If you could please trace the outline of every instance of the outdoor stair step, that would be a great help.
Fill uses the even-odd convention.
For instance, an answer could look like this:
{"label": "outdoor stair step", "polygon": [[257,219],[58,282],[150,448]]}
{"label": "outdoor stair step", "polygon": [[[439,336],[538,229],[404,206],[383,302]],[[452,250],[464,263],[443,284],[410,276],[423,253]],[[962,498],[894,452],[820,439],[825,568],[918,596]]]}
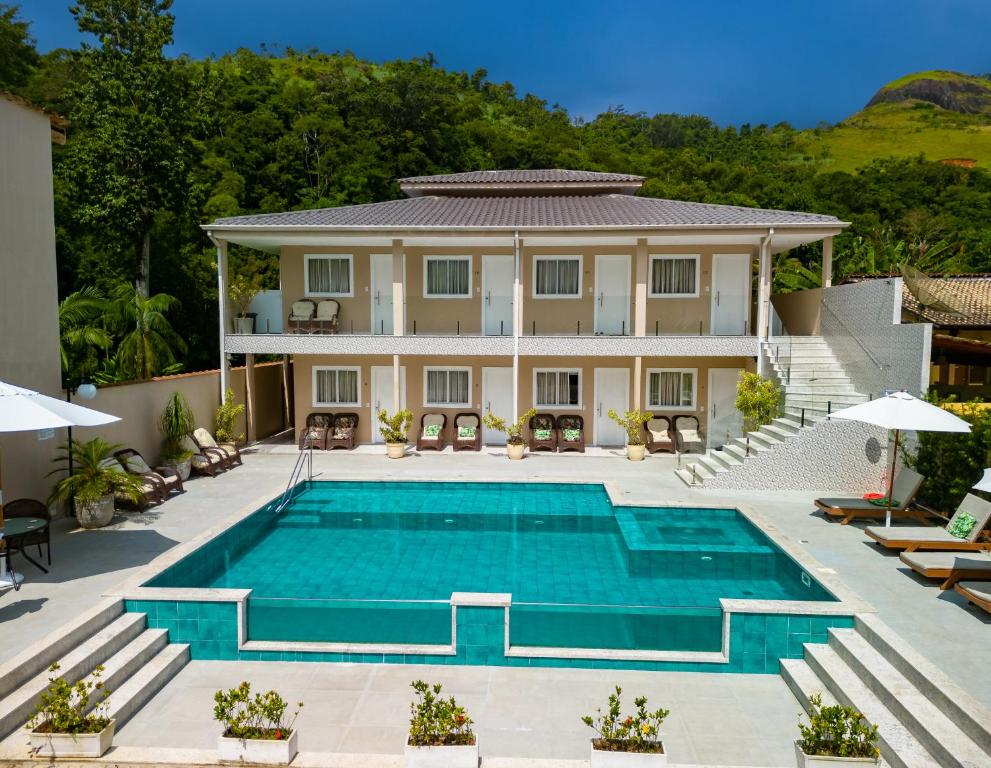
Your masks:
{"label": "outdoor stair step", "polygon": [[52,663],[103,628],[123,613],[123,600],[115,600],[98,606],[81,614],[68,625],[47,636],[22,653],[0,666],[0,701],[32,678],[47,669]]}
{"label": "outdoor stair step", "polygon": [[991,754],[991,712],[910,645],[874,614],[861,614],[856,617],[856,629],[862,637],[962,730],[985,752]]}
{"label": "outdoor stair step", "polygon": [[733,467],[742,465],[742,457],[738,456],[732,452],[725,449],[729,446],[725,446],[722,450],[712,450],[709,455],[713,460],[722,464],[727,470]]}
{"label": "outdoor stair step", "polygon": [[[749,444],[749,455],[753,455],[759,453],[771,450],[771,446],[752,439]],[[748,448],[746,438],[734,438],[732,443],[742,448],[746,454]]]}
{"label": "outdoor stair step", "polygon": [[109,691],[116,691],[133,675],[168,645],[168,631],[164,629],[147,629],[103,664],[104,668],[100,678]]}
{"label": "outdoor stair step", "polygon": [[984,751],[863,637],[854,629],[829,629],[829,644],[861,680],[912,733],[941,765],[957,768],[974,768],[991,764],[991,755]]}
{"label": "outdoor stair step", "polygon": [[821,694],[823,706],[831,706],[837,703],[836,699],[804,659],[787,659],[783,658],[779,660],[780,674],[807,713],[809,708],[809,698],[817,694]]}
{"label": "outdoor stair step", "polygon": [[711,455],[705,454],[699,456],[697,462],[700,467],[703,467],[710,472],[712,476],[728,471],[728,467],[712,457]]}
{"label": "outdoor stair step", "polygon": [[783,441],[773,436],[757,430],[745,433],[751,437],[751,448],[756,441],[768,447],[774,447],[783,443]]}
{"label": "outdoor stair step", "polygon": [[111,693],[108,716],[116,719],[117,729],[124,723],[184,667],[190,658],[189,646],[185,644],[169,644],[133,675],[120,687]]}
{"label": "outdoor stair step", "polygon": [[861,680],[829,644],[808,643],[804,645],[806,661],[819,678],[826,684],[831,692],[840,703],[857,708],[868,721],[877,725],[882,756],[893,768],[930,768],[939,764],[920,742]]}
{"label": "outdoor stair step", "polygon": [[745,449],[737,444],[731,442],[724,445],[722,449],[723,453],[731,455],[738,459],[742,463],[747,457]]}
{"label": "outdoor stair step", "polygon": [[[142,613],[124,613],[115,620],[99,630],[91,637],[58,660],[60,677],[73,683],[92,672],[95,667],[103,663],[132,641],[145,630],[146,616]],[[48,687],[50,674],[46,668],[0,701],[0,739],[25,723],[35,706],[41,693]]]}
{"label": "outdoor stair step", "polygon": [[851,384],[845,383],[835,384],[822,381],[812,384],[789,383],[783,386],[786,396],[807,395],[823,397],[828,396],[842,396],[846,395],[855,396],[858,394]]}
{"label": "outdoor stair step", "polygon": [[796,433],[788,429],[783,428],[780,426],[772,423],[761,426],[759,431],[769,435],[783,442],[793,437]]}
{"label": "outdoor stair step", "polygon": [[687,486],[697,486],[699,484],[693,477],[689,469],[685,468],[677,468],[675,471],[676,476],[680,478]]}
{"label": "outdoor stair step", "polygon": [[787,431],[791,431],[792,435],[797,434],[801,431],[802,426],[799,420],[783,417],[774,418],[771,424],[779,428]]}

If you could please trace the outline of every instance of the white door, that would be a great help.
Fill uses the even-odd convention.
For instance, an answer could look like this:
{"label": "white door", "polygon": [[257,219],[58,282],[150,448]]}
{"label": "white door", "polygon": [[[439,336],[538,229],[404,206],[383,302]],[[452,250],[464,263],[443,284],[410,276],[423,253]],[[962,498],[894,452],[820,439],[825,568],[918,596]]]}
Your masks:
{"label": "white door", "polygon": [[485,335],[512,335],[512,297],[514,278],[514,257],[510,255],[484,255],[482,259],[483,325]]}
{"label": "white door", "polygon": [[626,255],[597,255],[595,261],[595,332],[608,335],[632,334],[629,319],[630,299],[630,257]]}
{"label": "white door", "polygon": [[595,396],[594,429],[593,439],[596,445],[605,446],[619,446],[626,444],[626,432],[608,416],[609,409],[614,409],[622,416],[629,407],[629,370],[624,368],[596,368],[594,374],[594,392]]}
{"label": "white door", "polygon": [[406,369],[404,365],[400,369],[400,403],[397,409],[395,404],[392,366],[372,366],[371,371],[371,403],[372,435],[374,443],[383,443],[384,439],[379,432],[378,412],[382,409],[386,410],[389,414],[406,407]]}
{"label": "white door", "polygon": [[[496,415],[508,421],[512,421],[513,387],[513,367],[482,367],[482,379],[483,415],[490,411]],[[501,445],[506,443],[506,437],[503,433],[483,427],[483,443]]]}
{"label": "white door", "polygon": [[743,419],[735,404],[739,369],[731,368],[710,368],[708,375],[708,391],[709,411],[708,428],[706,432],[708,447],[719,448],[734,438],[743,436]]}
{"label": "white door", "polygon": [[391,254],[371,254],[370,258],[371,324],[372,333],[389,335],[393,334],[393,259]]}
{"label": "white door", "polygon": [[712,272],[711,305],[711,334],[716,335],[742,335],[746,333],[749,310],[750,256],[743,254],[714,254]]}

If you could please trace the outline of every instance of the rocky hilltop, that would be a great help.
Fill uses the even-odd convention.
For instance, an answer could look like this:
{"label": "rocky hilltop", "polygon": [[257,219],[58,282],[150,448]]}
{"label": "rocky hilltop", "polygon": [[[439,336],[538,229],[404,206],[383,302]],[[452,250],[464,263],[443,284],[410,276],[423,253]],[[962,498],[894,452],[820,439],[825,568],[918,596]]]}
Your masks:
{"label": "rocky hilltop", "polygon": [[991,114],[991,79],[946,71],[929,71],[908,75],[884,86],[873,96],[867,106],[869,107],[885,103],[900,103],[908,101],[918,101],[931,103],[946,110],[966,114]]}

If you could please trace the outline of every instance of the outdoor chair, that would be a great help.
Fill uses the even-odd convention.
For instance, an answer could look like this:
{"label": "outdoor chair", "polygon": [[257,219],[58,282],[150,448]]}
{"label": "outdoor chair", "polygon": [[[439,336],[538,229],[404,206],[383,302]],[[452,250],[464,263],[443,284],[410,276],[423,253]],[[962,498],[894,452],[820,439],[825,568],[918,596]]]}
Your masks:
{"label": "outdoor chair", "polygon": [[556,422],[558,446],[558,452],[573,451],[584,453],[585,449],[584,424],[582,416],[569,414],[558,416]]}
{"label": "outdoor chair", "polygon": [[677,450],[683,453],[702,453],[705,449],[705,444],[698,418],[693,415],[681,415],[674,418],[674,429]]}
{"label": "outdoor chair", "polygon": [[649,453],[658,453],[665,452],[674,453],[676,449],[672,431],[670,417],[655,415],[645,423],[644,428],[647,434],[646,443],[646,448]]}
{"label": "outdoor chair", "polygon": [[954,585],[954,590],[969,602],[981,608],[986,612],[991,613],[991,581],[961,581]]}
{"label": "outdoor chair", "polygon": [[316,309],[315,305],[313,301],[304,299],[292,303],[291,310],[287,320],[287,328],[290,333],[312,333],[313,321]]}
{"label": "outdoor chair", "polygon": [[219,450],[224,456],[227,468],[242,465],[243,461],[239,450],[235,443],[231,442],[222,444],[218,443],[210,432],[204,428],[198,428],[193,431],[192,436],[193,440],[202,452],[204,449]]}
{"label": "outdoor chair", "polygon": [[418,451],[426,449],[440,450],[444,449],[444,431],[446,427],[447,415],[438,413],[424,413],[421,417],[420,433],[415,446]]}
{"label": "outdoor chair", "polygon": [[991,579],[991,554],[982,552],[964,552],[966,553],[931,551],[901,552],[899,557],[902,562],[921,576],[931,579],[943,579],[939,589],[946,590],[952,588],[957,581],[976,579]]}
{"label": "outdoor chair", "polygon": [[340,305],[339,302],[333,299],[322,300],[317,303],[315,316],[311,326],[314,332],[336,334],[338,329],[338,322]]}
{"label": "outdoor chair", "polygon": [[[917,519],[921,523],[926,524],[926,512],[912,508],[912,504],[924,480],[924,476],[904,467],[895,476],[892,488],[892,519],[910,517]],[[841,517],[841,524],[847,524],[856,518],[869,518],[886,517],[886,504],[880,504],[861,498],[821,498],[814,501],[815,505],[829,517]]]}
{"label": "outdoor chair", "polygon": [[202,475],[214,476],[227,468],[226,455],[217,449],[207,448],[201,449],[190,435],[185,435],[180,444],[183,449],[191,453],[191,466],[193,471]]}
{"label": "outdoor chair", "polygon": [[340,413],[334,415],[332,420],[333,428],[326,433],[325,442],[325,448],[329,450],[337,448],[353,449],[359,418],[358,413]]}
{"label": "outdoor chair", "polygon": [[471,412],[464,412],[456,414],[454,421],[453,451],[480,451],[482,444],[481,420],[478,414]]}
{"label": "outdoor chair", "polygon": [[[5,518],[36,518],[46,520],[49,524],[40,530],[25,534],[17,537],[17,545],[20,549],[26,546],[36,545],[38,549],[38,556],[42,556],[42,544],[46,546],[47,563],[51,566],[51,541],[50,526],[51,516],[47,506],[42,502],[34,499],[20,498],[3,505],[3,513]],[[7,551],[8,557],[10,548],[8,544]]]}
{"label": "outdoor chair", "polygon": [[[900,549],[910,552],[920,549],[928,550],[967,551],[991,549],[991,541],[977,541],[991,517],[991,503],[971,494],[967,494],[945,528],[929,526],[870,526],[865,529],[865,533],[878,544],[890,549]],[[973,523],[965,533],[966,522],[973,518]]]}
{"label": "outdoor chair", "polygon": [[[163,503],[167,495],[163,485],[159,479],[148,475],[142,475],[138,499],[134,501],[119,493],[114,494],[115,502],[127,505],[135,505],[141,510],[153,504],[157,505]],[[127,471],[121,461],[115,457],[107,457],[99,463],[102,468],[123,473]]]}
{"label": "outdoor chair", "polygon": [[544,450],[557,451],[557,438],[555,420],[553,415],[545,413],[537,413],[528,422],[530,432],[529,447],[531,451]]}
{"label": "outdoor chair", "polygon": [[[301,451],[309,445],[317,449],[325,450],[327,446],[327,435],[331,430],[334,418],[333,414],[319,413],[311,413],[306,417],[305,427],[300,434],[298,444]],[[310,442],[306,443],[309,435]]]}
{"label": "outdoor chair", "polygon": [[138,451],[127,448],[115,452],[114,456],[126,472],[147,479],[159,487],[162,500],[166,500],[172,492],[183,493],[184,491],[182,480],[178,473],[170,467],[164,466],[150,467]]}

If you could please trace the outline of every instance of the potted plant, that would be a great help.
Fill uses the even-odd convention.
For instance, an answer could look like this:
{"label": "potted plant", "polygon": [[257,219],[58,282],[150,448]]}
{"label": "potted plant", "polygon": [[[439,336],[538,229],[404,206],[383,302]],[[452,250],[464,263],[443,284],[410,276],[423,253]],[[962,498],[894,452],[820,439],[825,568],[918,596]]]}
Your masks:
{"label": "potted plant", "polygon": [[61,466],[50,474],[66,471],[71,456],[73,472],[59,480],[53,490],[49,499],[50,504],[74,502],[77,521],[82,528],[99,528],[111,523],[115,509],[115,496],[127,501],[137,503],[141,498],[141,482],[136,476],[125,473],[112,454],[121,447],[110,444],[98,437],[84,443],[74,440],[62,448],[63,453],[54,460]]}
{"label": "potted plant", "polygon": [[801,737],[794,743],[798,768],[837,768],[844,765],[875,765],[879,764],[878,727],[868,722],[860,712],[852,707],[842,705],[822,706],[822,694],[817,694],[809,698],[808,726],[799,721]]}
{"label": "potted plant", "polygon": [[607,713],[603,714],[601,709],[597,710],[597,716],[583,716],[581,721],[594,730],[597,736],[591,740],[591,768],[608,768],[615,765],[624,768],[653,768],[657,766],[667,765],[667,755],[659,736],[659,728],[670,712],[662,708],[652,712],[647,711],[647,697],[639,697],[635,699],[636,712],[623,718],[621,711],[621,688],[617,685],[614,693],[609,696]]}
{"label": "potted plant", "polygon": [[637,410],[628,410],[622,417],[614,409],[610,409],[607,416],[626,431],[627,437],[627,458],[632,461],[643,461],[645,454],[645,449],[642,426],[654,416],[649,412],[644,413]]}
{"label": "potted plant", "polygon": [[165,439],[160,458],[161,464],[173,468],[184,482],[190,477],[192,452],[183,446],[184,440],[194,427],[194,416],[186,398],[178,391],[174,391],[168,400],[159,420],[159,428]]}
{"label": "potted plant", "polygon": [[245,437],[243,433],[235,434],[237,420],[244,412],[246,407],[243,403],[239,404],[234,403],[234,389],[228,388],[225,393],[224,402],[217,408],[215,416],[215,436],[218,443],[222,446],[228,445],[233,447],[237,443],[243,441]]}
{"label": "potted plant", "polygon": [[248,311],[253,300],[261,291],[260,281],[257,275],[248,276],[242,273],[235,276],[231,281],[228,292],[231,301],[237,309],[238,314],[233,320],[234,331],[238,334],[250,334],[254,332],[254,318],[248,315]]}
{"label": "potted plant", "polygon": [[526,443],[522,435],[523,428],[536,413],[536,409],[532,408],[519,417],[515,422],[510,424],[504,419],[497,416],[490,411],[483,416],[483,424],[489,428],[507,434],[507,456],[513,460],[521,460],[524,455]]}
{"label": "potted plant", "polygon": [[252,698],[250,683],[242,682],[239,686],[226,691],[220,690],[215,693],[214,719],[221,723],[224,729],[218,740],[218,756],[220,760],[246,763],[287,764],[294,758],[298,750],[298,735],[293,726],[303,702],[297,703],[297,710],[287,722],[286,718],[287,702],[273,689],[264,694],[256,693]]}
{"label": "potted plant", "polygon": [[100,757],[109,750],[114,735],[115,721],[107,716],[109,706],[108,691],[100,679],[103,667],[98,665],[89,676],[72,684],[58,675],[60,667],[54,662],[49,669],[50,675],[48,688],[39,696],[38,703],[27,724],[32,756],[55,758],[86,757]]}
{"label": "potted plant", "polygon": [[439,684],[430,685],[420,679],[410,683],[418,697],[411,704],[411,714],[409,734],[405,750],[405,765],[409,768],[478,768],[478,739],[471,729],[472,722],[464,708],[457,704],[454,697],[444,698],[440,696],[443,687]]}
{"label": "potted plant", "polygon": [[378,414],[378,419],[382,426],[378,429],[386,442],[388,458],[399,459],[405,456],[408,437],[408,431],[413,418],[412,412],[407,409],[401,410],[390,416],[383,408]]}

